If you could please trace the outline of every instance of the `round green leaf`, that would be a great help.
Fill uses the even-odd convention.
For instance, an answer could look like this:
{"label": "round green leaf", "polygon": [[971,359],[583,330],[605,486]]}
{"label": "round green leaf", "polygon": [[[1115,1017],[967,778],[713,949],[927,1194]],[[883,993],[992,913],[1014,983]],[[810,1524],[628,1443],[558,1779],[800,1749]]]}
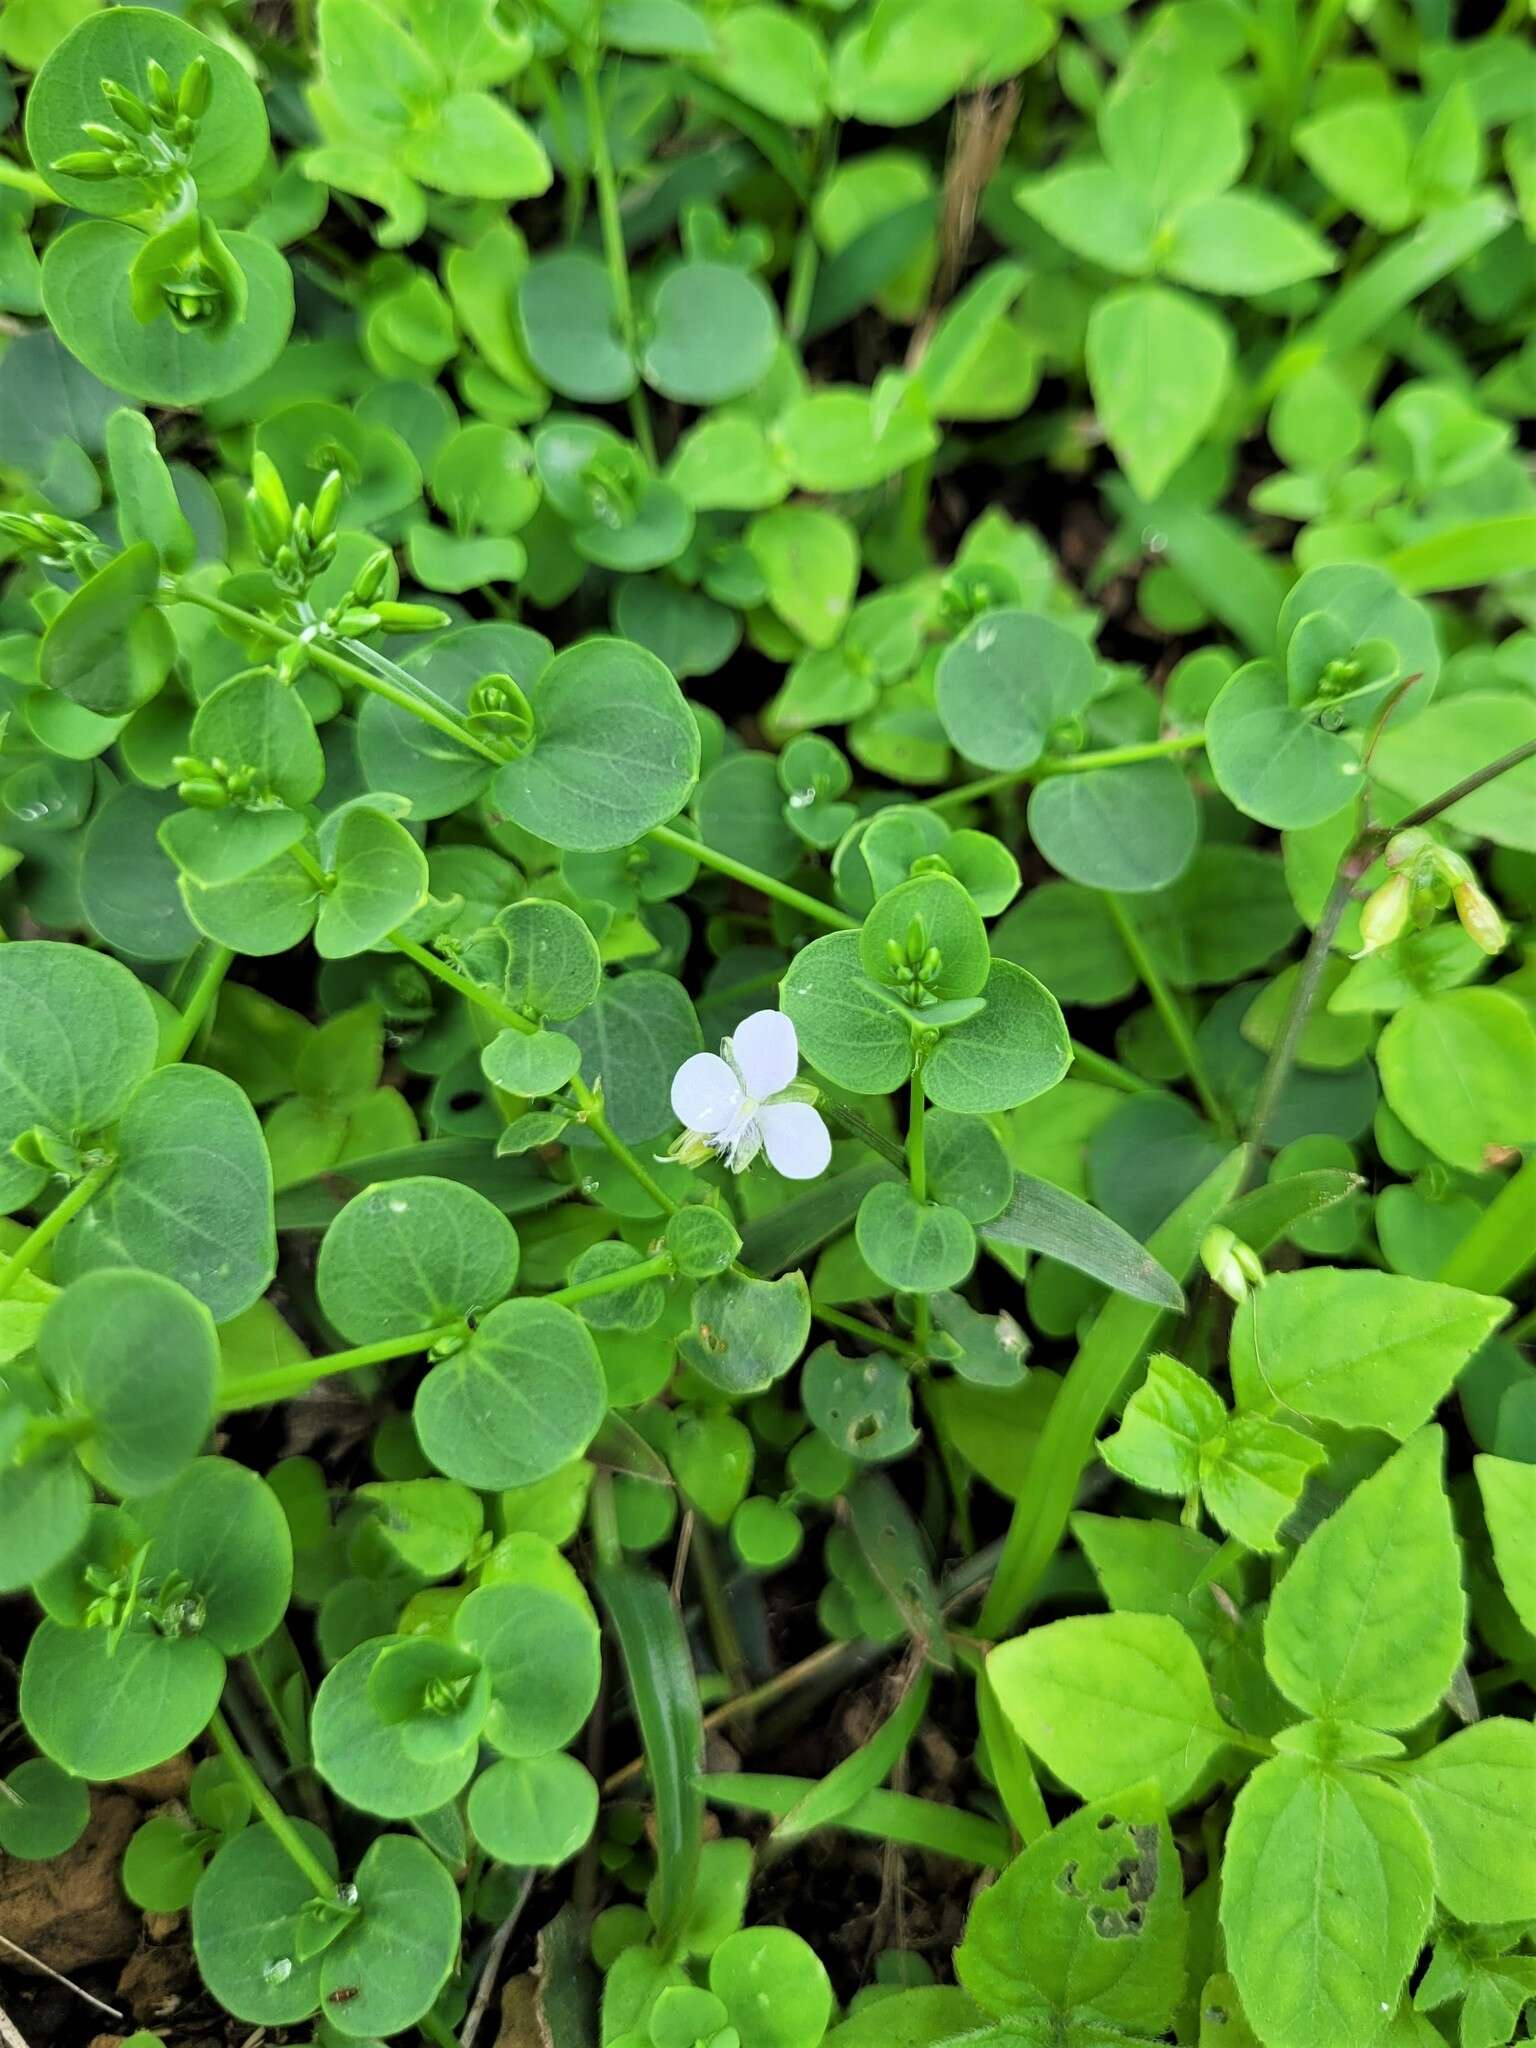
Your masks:
{"label": "round green leaf", "polygon": [[414,1417],[421,1448],[437,1469],[468,1485],[486,1490],[526,1486],[544,1479],[584,1452],[600,1425],[607,1405],[605,1382],[594,1343],[582,1320],[561,1305],[526,1298],[504,1303],[484,1316],[467,1344],[429,1371],[417,1394]]}
{"label": "round green leaf", "polygon": [[978,995],[986,982],[990,958],[984,924],[974,901],[959,882],[942,874],[916,876],[880,897],[866,918],[859,936],[859,959],[867,978],[893,989],[910,1003],[914,991],[941,1002]]}
{"label": "round green leaf", "polygon": [[849,1457],[861,1462],[878,1462],[903,1455],[918,1440],[912,1417],[911,1377],[896,1361],[875,1355],[854,1359],[843,1358],[833,1343],[825,1343],[810,1355],[803,1369],[800,1392],[807,1415],[828,1440]]}
{"label": "round green leaf", "polygon": [[359,1913],[320,1957],[320,2005],[338,2034],[365,2039],[400,2033],[420,2020],[436,1999],[456,1964],[462,1931],[459,1898],[453,1876],[424,1840],[389,1833],[374,1840],[356,1870],[355,1883]]}
{"label": "round green leaf", "polygon": [[469,1825],[480,1845],[495,1860],[522,1868],[553,1867],[575,1855],[589,1839],[598,1813],[598,1788],[589,1771],[576,1759],[560,1750],[524,1761],[503,1758],[481,1774],[471,1789],[467,1806]]}
{"label": "round green leaf", "polygon": [[116,123],[117,117],[100,89],[103,80],[112,81],[143,98],[148,89],[148,62],[159,62],[176,86],[192,63],[201,60],[209,69],[209,101],[199,119],[187,166],[202,201],[238,194],[255,181],[268,152],[268,129],[261,92],[232,52],[159,8],[121,7],[94,14],[77,25],[53,49],[26,98],[26,141],[32,160],[68,205],[91,214],[120,215],[146,210],[154,197],[146,180],[125,175],[93,180],[51,170],[54,161],[87,145],[82,121]]}
{"label": "round green leaf", "polygon": [[187,916],[177,884],[177,869],[158,841],[157,832],[167,818],[181,814],[174,796],[126,784],[103,803],[84,833],[80,880],[81,904],[91,927],[107,944],[135,958],[156,963],[184,959],[200,935]]}
{"label": "round green leaf", "polygon": [[803,1058],[832,1084],[858,1093],[874,1095],[889,1093],[908,1077],[912,1063],[911,1035],[907,1023],[869,981],[862,968],[860,933],[835,933],[816,940],[794,956],[779,988],[781,1006],[794,1024]]}
{"label": "round green leaf", "polygon": [[316,1276],[317,1292],[326,1316],[349,1342],[361,1344],[427,1331],[503,1302],[517,1276],[519,1252],[517,1235],[505,1216],[484,1196],[456,1181],[409,1175],[367,1188],[339,1212],[322,1241]]}
{"label": "round green leaf", "polygon": [[311,1734],[316,1769],[342,1800],[366,1812],[388,1819],[403,1819],[426,1813],[456,1797],[474,1770],[477,1745],[472,1735],[460,1751],[432,1760],[413,1754],[408,1744],[410,1721],[388,1722],[381,1718],[369,1687],[376,1664],[393,1645],[412,1640],[407,1637],[384,1637],[360,1643],[327,1672],[315,1696]]}
{"label": "round green leaf", "polygon": [[104,1268],[139,1267],[174,1280],[207,1306],[217,1324],[225,1322],[252,1305],[271,1281],[276,1265],[271,1166],[257,1119],[244,1092],[229,1078],[206,1067],[181,1065],[158,1069],[136,1092],[119,1121],[113,1141],[118,1163],[114,1175],[58,1239],[55,1257],[56,1277],[67,1280]]}
{"label": "round green leaf", "polygon": [[[227,2010],[246,2023],[264,2027],[294,2026],[315,2012],[319,2004],[321,1955],[300,1956],[297,1945],[306,1911],[315,1904],[311,1883],[270,1830],[258,1823],[236,1834],[216,1852],[193,1896],[191,1914],[193,1943],[205,1987]],[[303,1819],[291,1821],[304,1845],[327,1870],[335,1871],[335,1850],[321,1830]]]}
{"label": "round green leaf", "polygon": [[65,1854],[83,1834],[90,1817],[90,1798],[84,1783],[44,1757],[21,1763],[5,1780],[10,1797],[0,1796],[0,1851],[22,1860],[44,1861]]}
{"label": "round green leaf", "polygon": [[607,404],[629,397],[638,382],[636,367],[620,333],[611,280],[601,259],[581,251],[568,251],[534,261],[518,288],[518,305],[529,361],[555,392],[589,404]]}
{"label": "round green leaf", "polygon": [[[697,723],[671,675],[653,655],[631,643],[596,637],[561,652],[544,670],[531,693],[536,733],[530,750],[498,771],[492,787],[495,802],[526,830],[564,849],[602,850],[629,844],[652,827],[673,819],[686,803],[699,773],[700,745]],[[624,762],[622,776],[612,773],[616,757]]]}
{"label": "round green leaf", "polygon": [[803,1350],[809,1331],[811,1311],[805,1277],[797,1271],[772,1281],[728,1271],[704,1282],[694,1293],[690,1309],[691,1329],[679,1339],[679,1347],[690,1368],[703,1380],[731,1398],[762,1392],[791,1369]]}
{"label": "round green leaf", "polygon": [[64,1628],[45,1618],[31,1638],[22,1667],[19,1701],[23,1722],[37,1746],[65,1770],[94,1782],[122,1778],[152,1767],[183,1750],[204,1731],[218,1704],[225,1677],[225,1660],[211,1642],[190,1636],[170,1638],[132,1627],[118,1639],[106,1627]]}
{"label": "round green leaf", "polygon": [[723,2001],[743,2048],[813,2048],[823,2035],[832,2011],[833,1997],[828,1975],[808,1943],[788,1929],[756,1926],[732,1934],[714,1951],[709,1968],[709,1988]]}
{"label": "round green leaf", "polygon": [[1531,1135],[1533,1077],[1536,1073],[1536,1030],[1528,1010],[1512,995],[1497,989],[1467,988],[1424,997],[1406,1003],[1386,1025],[1377,1048],[1377,1062],[1388,1105],[1413,1134],[1441,1158],[1469,1173],[1481,1173],[1490,1167],[1489,1153],[1525,1143]]}
{"label": "round green leaf", "polygon": [[51,1307],[37,1341],[40,1361],[66,1407],[89,1416],[94,1431],[82,1448],[82,1460],[106,1489],[119,1495],[141,1494],[165,1484],[197,1454],[212,1425],[219,1358],[217,1336],[208,1309],[175,1282],[147,1272],[122,1270],[90,1272],[70,1286]]}
{"label": "round green leaf", "polygon": [[955,748],[979,766],[1001,771],[1026,768],[1039,758],[1053,726],[1076,715],[1093,696],[1098,674],[1094,655],[1081,637],[1052,619],[1019,609],[985,612],[943,653],[935,676],[935,696],[940,718]]}
{"label": "round green leaf", "polygon": [[1060,873],[1086,886],[1123,893],[1149,892],[1170,884],[1184,871],[1195,851],[1199,827],[1196,804],[1185,773],[1172,761],[1148,761],[1112,768],[1051,776],[1033,790],[1028,807],[1029,831],[1040,851]]}
{"label": "round green leaf", "polygon": [[572,1039],[560,1033],[542,1030],[530,1034],[509,1029],[502,1031],[481,1053],[481,1067],[493,1086],[521,1097],[551,1096],[564,1086],[580,1068],[582,1050]]}
{"label": "round green leaf", "polygon": [[933,1201],[919,1201],[903,1183],[880,1182],[865,1195],[858,1212],[855,1235],[859,1250],[867,1265],[881,1279],[900,1290],[926,1293],[957,1285],[968,1275],[976,1257],[975,1233],[962,1212]]}
{"label": "round green leaf", "polygon": [[[447,816],[475,800],[488,781],[495,765],[382,697],[369,694],[360,706],[357,723],[359,753],[369,789],[394,792],[410,800],[412,819],[429,820]],[[409,656],[404,665],[439,703],[461,715],[467,711],[471,693],[484,675],[509,675],[526,693],[551,658],[552,648],[545,636],[510,621],[478,622],[441,635]]]}
{"label": "round green leaf", "polygon": [[1358,791],[1360,770],[1357,744],[1343,733],[1330,731],[1288,703],[1284,678],[1272,662],[1253,662],[1237,671],[1223,687],[1205,721],[1207,758],[1221,790],[1244,814],[1276,828],[1289,830],[1314,825],[1334,816]]}
{"label": "round green leaf", "polygon": [[158,554],[149,542],[140,542],[126,549],[87,579],[51,621],[39,652],[39,679],[73,702],[104,717],[119,718],[141,707],[159,692],[176,657],[176,640],[158,602],[160,567]]}
{"label": "round green leaf", "polygon": [[531,896],[497,913],[490,931],[481,935],[466,955],[466,964],[477,978],[495,988],[503,1000],[531,1021],[567,1021],[586,1009],[597,998],[602,982],[602,966],[597,944],[584,921],[564,904]]}
{"label": "round green leaf", "polygon": [[561,1593],[533,1584],[493,1584],[474,1591],[458,1608],[453,1622],[456,1640],[481,1658],[491,1679],[492,1705],[485,1729],[486,1739],[505,1756],[526,1760],[561,1748],[579,1732],[596,1701],[600,1672],[600,1634],[595,1620]]}
{"label": "round green leaf", "polygon": [[232,769],[246,769],[254,775],[256,794],[297,808],[315,799],[325,780],[325,761],[312,719],[298,691],[266,670],[237,676],[220,686],[201,704],[192,723],[188,751],[205,762],[218,757]]}
{"label": "round green leaf", "polygon": [[655,293],[651,309],[651,330],[641,358],[646,381],[663,396],[688,404],[710,407],[749,391],[765,377],[772,364],[779,337],[774,304],[763,286],[749,273],[730,264],[697,259],[670,270]]}
{"label": "round green leaf", "polygon": [[225,332],[177,328],[168,311],[142,325],[133,313],[128,276],[145,238],[119,221],[88,221],[77,224],[48,244],[43,260],[42,281],[45,312],[61,340],[101,380],[153,404],[186,408],[235,390],[271,367],[286,342],[293,320],[293,281],[286,260],[274,247],[252,235],[231,230],[222,237],[229,256],[245,276],[245,312]]}
{"label": "round green leaf", "polygon": [[683,1061],[702,1048],[702,1037],[693,1005],[682,985],[670,976],[642,968],[605,981],[596,1001],[568,1023],[568,1035],[581,1046],[585,1073],[602,1081],[606,1117],[617,1134],[628,1143],[645,1143],[667,1130],[674,1122],[670,1101],[671,1081]]}
{"label": "round green leaf", "polygon": [[189,1584],[202,1609],[198,1637],[230,1657],[250,1651],[266,1640],[283,1620],[292,1590],[293,1548],[289,1525],[276,1495],[258,1474],[230,1460],[206,1456],[194,1461],[163,1491],[134,1500],[133,1515],[149,1541],[146,1575],[162,1581],[176,1574]]}
{"label": "round green leaf", "polygon": [[41,1124],[57,1136],[95,1133],[114,1122],[153,1066],[158,1040],[155,1011],[147,994],[129,970],[111,958],[82,947],[44,941],[17,941],[0,948],[0,1013],[5,1019],[6,1057],[0,1064],[0,1208],[12,1209],[31,1199],[44,1182],[44,1172],[17,1159],[11,1149],[20,1134]]}
{"label": "round green leaf", "polygon": [[936,1107],[976,1115],[1011,1109],[1042,1094],[1064,1076],[1072,1058],[1069,1036],[1057,1001],[1035,977],[1009,961],[995,959],[985,985],[985,1009],[944,1032],[923,1067],[924,1090]]}

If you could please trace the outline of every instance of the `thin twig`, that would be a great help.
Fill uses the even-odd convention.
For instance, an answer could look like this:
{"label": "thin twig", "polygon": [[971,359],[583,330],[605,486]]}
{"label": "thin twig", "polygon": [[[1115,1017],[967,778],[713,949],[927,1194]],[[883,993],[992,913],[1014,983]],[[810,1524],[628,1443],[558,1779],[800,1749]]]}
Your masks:
{"label": "thin twig", "polygon": [[0,1945],[21,1958],[58,1984],[71,1991],[85,2003],[120,2022],[124,2017],[121,2011],[96,1997],[1,1933]]}
{"label": "thin twig", "polygon": [[533,1888],[534,1872],[526,1874],[512,1907],[493,1937],[479,1980],[474,1999],[459,2036],[460,2048],[471,2048],[488,2007],[508,1945]]}
{"label": "thin twig", "polygon": [[1428,823],[1491,781],[1536,756],[1535,738],[1466,777],[1389,827],[1374,828],[1378,836],[1389,837],[1402,831]]}

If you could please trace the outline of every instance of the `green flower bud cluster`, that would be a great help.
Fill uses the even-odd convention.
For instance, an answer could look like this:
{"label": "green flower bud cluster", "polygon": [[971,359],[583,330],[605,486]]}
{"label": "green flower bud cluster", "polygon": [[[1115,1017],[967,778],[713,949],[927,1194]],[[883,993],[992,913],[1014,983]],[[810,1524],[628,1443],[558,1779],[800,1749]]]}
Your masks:
{"label": "green flower bud cluster", "polygon": [[81,130],[93,147],[67,152],[49,166],[56,173],[94,182],[114,177],[141,177],[168,184],[181,181],[203,114],[208,110],[213,75],[205,58],[196,56],[174,86],[163,66],[152,57],[146,64],[146,93],[141,96],[115,80],[101,79],[100,90],[108,108],[121,126],[99,121],[81,122]]}
{"label": "green flower bud cluster", "polygon": [[89,576],[109,552],[88,528],[64,517],[48,512],[24,513],[0,512],[0,536],[9,541],[18,552],[35,555],[43,566],[68,569],[83,579]]}
{"label": "green flower bud cluster", "polygon": [[1448,905],[1453,905],[1464,931],[1485,954],[1496,955],[1508,942],[1508,930],[1500,913],[1479,884],[1474,871],[1464,857],[1436,841],[1427,831],[1415,827],[1395,835],[1386,846],[1385,859],[1390,874],[1364,904],[1361,914],[1361,945],[1357,958],[1379,950],[1409,931],[1426,929]]}
{"label": "green flower bud cluster", "polygon": [[924,920],[920,916],[912,918],[904,942],[893,938],[886,941],[886,954],[893,981],[905,1001],[913,1008],[923,1008],[937,1001],[935,986],[942,969],[942,955],[939,949],[929,943]]}
{"label": "green flower bud cluster", "polygon": [[178,775],[178,794],[182,802],[195,808],[214,809],[230,807],[257,809],[270,807],[278,801],[254,769],[232,766],[217,756],[205,761],[195,756],[177,755],[171,762]]}

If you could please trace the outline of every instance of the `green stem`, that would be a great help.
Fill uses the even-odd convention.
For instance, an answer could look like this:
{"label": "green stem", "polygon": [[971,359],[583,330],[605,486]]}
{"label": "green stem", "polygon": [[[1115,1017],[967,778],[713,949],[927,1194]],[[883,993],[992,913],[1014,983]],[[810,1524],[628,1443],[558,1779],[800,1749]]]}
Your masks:
{"label": "green stem", "polygon": [[[390,944],[428,973],[508,1027],[530,1036],[539,1028],[497,997],[494,993],[452,967],[425,948],[395,933],[389,935]],[[667,1216],[679,1207],[627,1145],[614,1133],[602,1112],[599,1099],[578,1075],[569,1083],[587,1127]]]}
{"label": "green stem", "polygon": [[1121,898],[1112,892],[1100,892],[1119,936],[1175,1047],[1207,1118],[1223,1135],[1231,1134],[1231,1119],[1214,1092],[1187,1015],[1169,987],[1132,917],[1128,914]]}
{"label": "green stem", "polygon": [[1202,730],[1160,740],[1086,752],[1066,758],[1042,758],[1022,769],[1000,772],[960,786],[924,800],[926,808],[940,809],[977,800],[1026,782],[1036,782],[1056,775],[1089,773],[1096,770],[1176,756],[1201,748],[1205,744]]}
{"label": "green stem", "polygon": [[663,1252],[639,1263],[595,1276],[588,1280],[570,1285],[539,1297],[543,1301],[570,1307],[582,1301],[642,1284],[654,1278],[669,1279],[675,1274],[675,1264],[670,1254]]}
{"label": "green stem", "polygon": [[[810,206],[807,202],[794,247],[786,296],[784,322],[786,336],[798,344],[808,323],[820,261],[820,251]],[[817,133],[811,149],[811,172],[807,190],[814,193],[829,175],[837,153],[838,128],[828,121]]]}
{"label": "green stem", "polygon": [[[340,680],[372,692],[426,723],[488,761],[500,766],[506,757],[460,721],[430,703],[331,649],[322,640],[302,642],[311,661]],[[171,579],[169,594],[172,601],[195,604],[249,635],[261,637],[276,645],[301,644],[301,636],[290,628],[201,591],[184,578]]]}
{"label": "green stem", "polygon": [[162,1051],[166,1063],[181,1059],[195,1038],[216,999],[236,955],[223,945],[210,944],[182,1013],[180,1023]]}
{"label": "green stem", "polygon": [[[588,137],[604,252],[620,334],[632,358],[638,356],[638,331],[619,201],[618,186],[607,130],[607,116],[599,86],[595,54],[585,51],[575,62],[587,120]],[[650,468],[656,468],[656,448],[644,388],[638,385],[628,404],[636,438]]]}
{"label": "green stem", "polygon": [[221,1391],[219,1405],[222,1413],[236,1413],[258,1408],[303,1392],[324,1378],[428,1351],[437,1343],[465,1332],[464,1322],[458,1321],[402,1337],[382,1340],[231,1380]]}
{"label": "green stem", "polygon": [[1312,934],[1279,1033],[1272,1046],[1252,1105],[1247,1132],[1249,1162],[1245,1178],[1250,1183],[1257,1177],[1268,1127],[1291,1073],[1312,1008],[1318,997],[1330,952],[1356,883],[1372,856],[1358,844],[1343,858],[1318,923]]}
{"label": "green stem", "polygon": [[647,835],[651,839],[766,895],[833,930],[857,930],[860,922],[828,904],[701,842],[663,825],[652,828]]}
{"label": "green stem", "polygon": [[[920,1066],[911,1075],[909,1091],[909,1117],[906,1150],[906,1160],[912,1195],[919,1204],[927,1203],[928,1195],[925,1143],[925,1099]],[[912,1296],[915,1345],[925,1358],[930,1355],[932,1347],[931,1311],[927,1293],[919,1291]]]}
{"label": "green stem", "polygon": [[1073,1065],[1081,1070],[1080,1078],[1102,1083],[1129,1094],[1137,1094],[1151,1090],[1151,1084],[1106,1056],[1082,1045],[1073,1038],[1071,1045]]}
{"label": "green stem", "polygon": [[0,1300],[8,1295],[17,1280],[33,1266],[42,1253],[64,1228],[90,1201],[111,1176],[118,1162],[115,1157],[103,1159],[68,1190],[50,1212],[38,1222],[0,1268]]}
{"label": "green stem", "polygon": [[927,1363],[926,1354],[899,1337],[831,1307],[813,1301],[812,1312],[814,1319],[824,1325],[864,1340],[915,1366]]}
{"label": "green stem", "polygon": [[311,1885],[317,1898],[329,1904],[336,1900],[338,1882],[316,1855],[245,1756],[221,1711],[215,1710],[208,1730],[219,1752],[246,1793],[254,1809]]}
{"label": "green stem", "polygon": [[622,1563],[623,1553],[613,1493],[612,1474],[598,1467],[594,1472],[589,1503],[589,1523],[593,1544],[599,1564],[610,1566]]}

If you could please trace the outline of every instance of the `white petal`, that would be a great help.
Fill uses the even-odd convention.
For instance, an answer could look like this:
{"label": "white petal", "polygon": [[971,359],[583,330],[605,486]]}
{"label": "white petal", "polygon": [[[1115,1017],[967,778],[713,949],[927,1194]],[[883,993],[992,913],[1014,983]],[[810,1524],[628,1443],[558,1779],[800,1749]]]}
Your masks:
{"label": "white petal", "polygon": [[787,1179],[810,1180],[824,1172],[831,1158],[831,1139],[826,1125],[817,1110],[810,1104],[788,1102],[765,1105],[760,1111],[758,1118],[767,1155],[772,1166]]}
{"label": "white petal", "polygon": [[674,1114],[686,1128],[709,1135],[721,1131],[739,1110],[743,1099],[741,1086],[728,1064],[715,1054],[701,1052],[689,1057],[677,1070],[671,1085],[671,1104]]}
{"label": "white petal", "polygon": [[730,1049],[749,1095],[759,1103],[787,1088],[796,1077],[799,1060],[797,1038],[791,1019],[777,1010],[762,1010],[747,1017],[732,1035]]}

